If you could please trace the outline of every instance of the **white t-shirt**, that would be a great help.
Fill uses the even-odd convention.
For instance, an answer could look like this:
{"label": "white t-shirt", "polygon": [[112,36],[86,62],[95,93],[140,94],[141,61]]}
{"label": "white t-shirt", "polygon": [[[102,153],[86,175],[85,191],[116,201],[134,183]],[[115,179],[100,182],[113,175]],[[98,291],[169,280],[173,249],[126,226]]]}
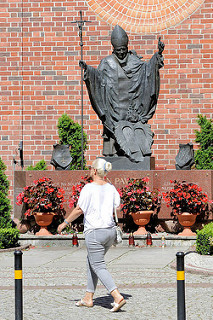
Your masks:
{"label": "white t-shirt", "polygon": [[113,217],[113,211],[114,207],[118,207],[120,204],[120,196],[118,192],[114,186],[108,183],[103,185],[99,185],[93,182],[85,185],[81,191],[80,196],[78,200],[78,204],[84,214],[84,232],[94,229],[99,228],[107,228],[115,226],[115,223]]}

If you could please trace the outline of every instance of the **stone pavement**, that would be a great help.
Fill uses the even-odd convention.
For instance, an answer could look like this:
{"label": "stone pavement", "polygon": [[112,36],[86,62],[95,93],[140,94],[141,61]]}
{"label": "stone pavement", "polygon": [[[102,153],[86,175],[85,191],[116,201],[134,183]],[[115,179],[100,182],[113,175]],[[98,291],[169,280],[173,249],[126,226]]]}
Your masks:
{"label": "stone pavement", "polygon": [[[110,313],[112,298],[100,283],[96,292],[93,308],[76,307],[74,303],[83,296],[86,283],[86,248],[82,246],[77,248],[71,247],[36,247],[23,251],[23,276],[24,320],[54,320],[71,319],[97,320],[102,319],[111,320],[170,320],[177,320],[176,277],[176,270],[170,266],[175,263],[177,251],[187,251],[187,247],[144,247],[132,248],[125,246],[112,247],[106,255],[107,266],[120,290],[128,302],[120,312]],[[213,292],[213,273],[202,273],[198,274],[186,272],[186,310],[187,320],[212,320]],[[0,320],[9,320],[14,319],[14,252],[0,252]],[[211,270],[213,257],[208,257],[203,268],[207,267]],[[194,257],[190,260],[187,255],[187,265],[193,265]]]}

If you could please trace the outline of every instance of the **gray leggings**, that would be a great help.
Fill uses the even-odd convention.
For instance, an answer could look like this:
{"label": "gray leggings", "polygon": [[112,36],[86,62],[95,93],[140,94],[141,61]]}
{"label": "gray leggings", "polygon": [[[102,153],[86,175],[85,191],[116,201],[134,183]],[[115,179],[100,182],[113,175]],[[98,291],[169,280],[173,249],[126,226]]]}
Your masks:
{"label": "gray leggings", "polygon": [[106,266],[104,259],[105,254],[112,245],[114,241],[116,236],[116,232],[115,228],[105,228],[103,229],[95,229],[87,234],[85,236],[85,240],[88,254],[87,257],[87,291],[94,293],[97,285],[98,279],[99,279],[109,292],[110,292],[117,288],[109,272],[107,271]]}

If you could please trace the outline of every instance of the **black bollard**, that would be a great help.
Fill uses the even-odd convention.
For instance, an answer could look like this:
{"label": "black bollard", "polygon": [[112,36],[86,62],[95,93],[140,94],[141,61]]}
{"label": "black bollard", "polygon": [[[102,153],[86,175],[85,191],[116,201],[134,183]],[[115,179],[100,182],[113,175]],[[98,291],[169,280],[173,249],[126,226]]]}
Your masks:
{"label": "black bollard", "polygon": [[23,303],[22,284],[22,251],[18,250],[17,249],[14,253],[15,257],[15,261],[14,265],[15,269],[14,271],[15,285],[15,320],[23,320]]}
{"label": "black bollard", "polygon": [[177,258],[177,320],[186,320],[185,301],[185,281],[184,262],[184,253],[182,252],[177,252],[176,256]]}

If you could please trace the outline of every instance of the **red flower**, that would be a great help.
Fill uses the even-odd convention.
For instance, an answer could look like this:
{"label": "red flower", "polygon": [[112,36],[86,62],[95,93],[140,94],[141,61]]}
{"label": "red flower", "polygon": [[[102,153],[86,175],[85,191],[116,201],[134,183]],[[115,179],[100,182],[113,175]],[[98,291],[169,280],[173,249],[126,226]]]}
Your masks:
{"label": "red flower", "polygon": [[183,212],[198,213],[202,212],[201,211],[201,210],[205,209],[208,199],[206,194],[202,192],[202,189],[195,184],[190,183],[186,183],[185,181],[180,182],[175,180],[170,182],[174,183],[174,187],[169,190],[168,192],[164,193],[163,194],[163,198],[167,205],[168,206],[169,204],[172,208],[173,213],[177,213],[179,214]]}
{"label": "red flower", "polygon": [[27,207],[26,216],[34,215],[36,211],[37,212],[54,212],[60,215],[63,208],[64,196],[64,189],[53,186],[52,182],[53,181],[49,178],[44,177],[34,181],[34,185],[25,187],[23,192],[18,195],[17,200],[18,200],[17,205],[22,205],[20,204],[26,203]]}
{"label": "red flower", "polygon": [[122,207],[121,207],[124,213],[127,214],[131,212],[133,213],[139,210],[152,210],[160,206],[160,201],[161,197],[160,194],[158,190],[154,191],[150,191],[148,186],[147,185],[148,181],[149,183],[149,179],[150,178],[146,177],[145,178],[137,179],[132,179],[128,178],[128,184],[124,187],[119,190],[119,191],[121,198]]}
{"label": "red flower", "polygon": [[91,176],[90,178],[87,174],[85,177],[81,177],[81,179],[80,183],[76,183],[78,184],[72,186],[72,191],[71,196],[69,200],[69,206],[71,209],[74,205],[74,207],[77,205],[78,199],[80,195],[80,193],[82,189],[85,185],[86,184],[92,182]]}

